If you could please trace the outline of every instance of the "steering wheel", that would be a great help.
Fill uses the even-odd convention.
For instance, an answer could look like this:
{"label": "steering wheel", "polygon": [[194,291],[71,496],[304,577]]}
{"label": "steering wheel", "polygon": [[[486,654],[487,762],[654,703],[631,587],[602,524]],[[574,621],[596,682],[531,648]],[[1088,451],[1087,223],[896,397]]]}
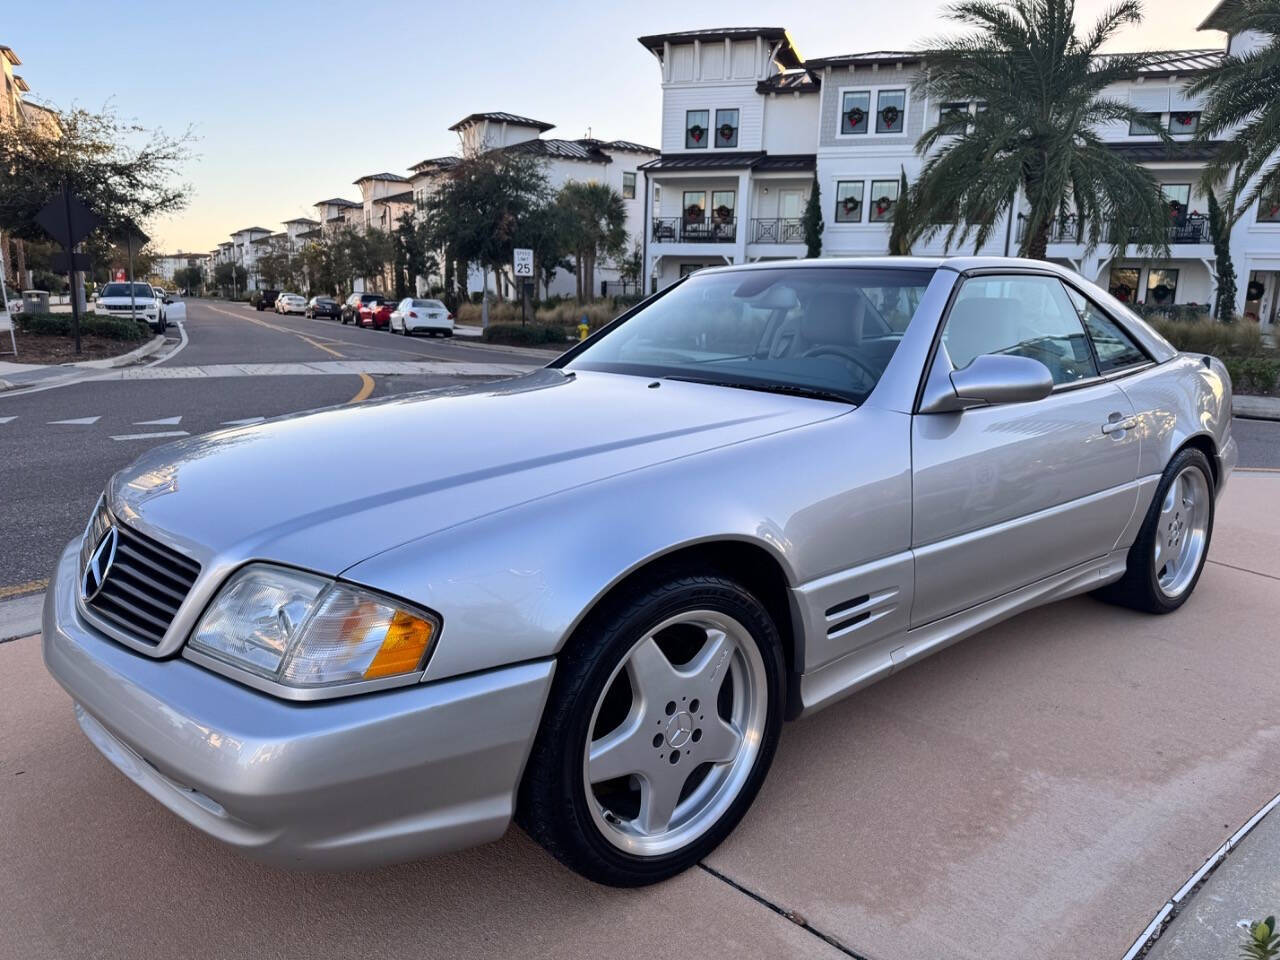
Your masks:
{"label": "steering wheel", "polygon": [[810,349],[801,354],[802,358],[814,358],[824,356],[832,356],[847,362],[856,368],[867,377],[869,383],[873,385],[878,381],[880,373],[871,366],[863,359],[843,348],[832,345],[821,345]]}

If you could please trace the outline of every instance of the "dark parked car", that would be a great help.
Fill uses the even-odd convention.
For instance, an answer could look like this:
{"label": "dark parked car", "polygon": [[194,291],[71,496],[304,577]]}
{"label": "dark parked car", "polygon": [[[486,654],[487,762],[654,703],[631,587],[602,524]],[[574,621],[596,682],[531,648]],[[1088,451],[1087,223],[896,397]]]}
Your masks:
{"label": "dark parked car", "polygon": [[337,301],[330,297],[318,296],[310,299],[305,308],[304,315],[309,318],[318,318],[323,317],[337,320],[341,315],[341,308]]}
{"label": "dark parked car", "polygon": [[250,302],[259,312],[269,308],[274,308],[275,303],[280,291],[274,290],[260,290],[254,292],[250,298]]}
{"label": "dark parked car", "polygon": [[361,318],[361,311],[367,304],[384,302],[386,298],[380,294],[372,293],[353,293],[347,298],[341,309],[341,320],[343,324],[352,323],[362,325],[362,319],[366,320],[368,316]]}

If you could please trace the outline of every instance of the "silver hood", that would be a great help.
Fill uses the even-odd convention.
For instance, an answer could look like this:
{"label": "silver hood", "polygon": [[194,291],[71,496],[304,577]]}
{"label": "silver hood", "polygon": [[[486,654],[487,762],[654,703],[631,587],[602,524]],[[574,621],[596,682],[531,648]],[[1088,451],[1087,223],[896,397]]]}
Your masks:
{"label": "silver hood", "polygon": [[202,435],[153,449],[113,478],[107,497],[114,512],[126,522],[206,564],[231,565],[250,559],[267,559],[334,574],[382,550],[509,507],[632,470],[840,415],[851,408],[842,404],[738,389],[668,381],[656,386],[643,377],[549,369],[500,383],[397,397],[356,406],[338,407]]}

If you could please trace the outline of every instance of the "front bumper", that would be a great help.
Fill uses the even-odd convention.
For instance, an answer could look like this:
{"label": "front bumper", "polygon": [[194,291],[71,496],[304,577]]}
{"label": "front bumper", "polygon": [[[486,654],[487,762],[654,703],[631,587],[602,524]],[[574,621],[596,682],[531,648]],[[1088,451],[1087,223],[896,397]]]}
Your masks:
{"label": "front bumper", "polygon": [[282,865],[342,868],[417,858],[494,840],[504,833],[512,816],[515,794],[551,682],[554,661],[532,662],[450,680],[319,703],[287,703],[239,685],[180,658],[158,660],[133,652],[96,632],[81,616],[76,602],[78,547],[73,541],[62,554],[46,594],[42,642],[46,667],[74,699],[77,718],[86,735],[112,763],[144,790],[195,827],[258,858]]}

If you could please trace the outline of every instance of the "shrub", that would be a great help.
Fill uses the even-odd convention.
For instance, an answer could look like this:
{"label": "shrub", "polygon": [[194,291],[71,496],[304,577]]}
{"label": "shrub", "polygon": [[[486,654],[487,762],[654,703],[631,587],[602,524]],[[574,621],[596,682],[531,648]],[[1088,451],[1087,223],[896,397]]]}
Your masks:
{"label": "shrub", "polygon": [[1241,393],[1271,394],[1280,384],[1280,360],[1262,355],[1257,355],[1250,357],[1227,357],[1224,361],[1231,379],[1234,391]]}
{"label": "shrub", "polygon": [[566,341],[566,332],[562,327],[536,323],[522,325],[518,323],[492,323],[484,330],[483,339],[487,342],[495,343],[533,345],[548,344],[564,345]]}
{"label": "shrub", "polygon": [[[530,319],[534,323],[559,326],[576,337],[576,328],[585,313],[589,326],[593,331],[610,322],[626,308],[616,308],[611,300],[600,301],[579,305],[570,299],[554,301],[531,312]],[[489,314],[490,324],[520,324],[521,308],[518,302],[490,303]],[[474,325],[481,323],[481,307],[477,304],[466,303],[461,305],[457,314],[457,322]]]}
{"label": "shrub", "polygon": [[[135,322],[126,318],[86,314],[81,317],[80,328],[82,336],[97,336],[109,339],[125,341],[139,341],[151,336],[146,323]],[[69,337],[73,335],[72,314],[33,314],[16,314],[17,329],[24,333],[37,336],[62,336]]]}
{"label": "shrub", "polygon": [[1257,325],[1246,323],[1225,324],[1205,319],[1190,321],[1153,318],[1148,322],[1178,349],[1183,351],[1204,353],[1221,357],[1254,355],[1262,349],[1261,333]]}
{"label": "shrub", "polygon": [[1147,304],[1128,304],[1129,308],[1141,316],[1150,320],[1157,319],[1164,319],[1182,322],[1193,322],[1209,319],[1210,306],[1194,303],[1184,304],[1155,305]]}

